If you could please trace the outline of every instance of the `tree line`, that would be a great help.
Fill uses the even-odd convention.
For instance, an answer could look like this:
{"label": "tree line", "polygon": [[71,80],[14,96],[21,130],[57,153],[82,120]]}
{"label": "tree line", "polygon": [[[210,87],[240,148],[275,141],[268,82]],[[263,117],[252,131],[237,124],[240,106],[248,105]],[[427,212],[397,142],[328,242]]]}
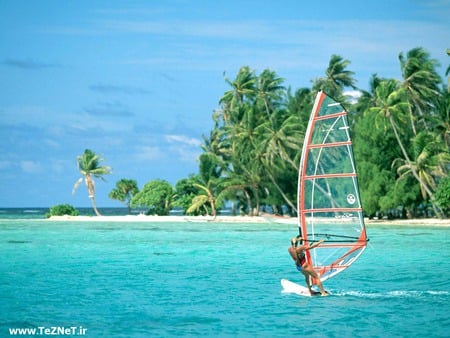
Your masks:
{"label": "tree line", "polygon": [[[248,66],[241,67],[234,79],[224,78],[229,88],[219,100],[219,107],[212,114],[213,127],[208,135],[203,135],[202,152],[198,159],[199,167],[198,172],[180,180],[173,186],[164,179],[150,180],[139,190],[136,180],[120,179],[108,197],[124,202],[131,212],[131,208],[145,209],[148,214],[166,215],[174,208],[180,208],[185,215],[215,215],[226,206],[231,208],[234,214],[256,215],[263,211],[279,214],[296,215],[298,169],[303,141],[316,93],[321,89],[342,104],[348,112],[364,212],[367,216],[410,217],[448,216],[450,207],[450,83],[446,86],[438,73],[439,63],[423,48],[418,47],[398,56],[402,79],[384,78],[374,74],[370,78],[368,90],[358,89],[353,71],[349,70],[350,61],[338,55],[332,55],[324,76],[313,79],[312,86],[293,90],[274,71],[267,69],[258,74]],[[111,172],[111,168],[102,164],[103,158],[88,149],[78,157],[79,170],[85,181],[94,210],[97,215],[93,178],[100,178]],[[345,95],[349,89],[355,90],[360,96]],[[446,75],[450,74],[450,65],[446,70]]]}

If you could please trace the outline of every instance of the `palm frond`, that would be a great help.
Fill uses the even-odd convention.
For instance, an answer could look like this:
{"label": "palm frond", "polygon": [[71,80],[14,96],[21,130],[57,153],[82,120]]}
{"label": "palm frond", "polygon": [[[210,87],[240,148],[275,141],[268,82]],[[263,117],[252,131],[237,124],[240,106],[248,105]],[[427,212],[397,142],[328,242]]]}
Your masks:
{"label": "palm frond", "polygon": [[72,190],[72,194],[75,194],[76,190],[83,181],[83,178],[79,178],[75,183]]}

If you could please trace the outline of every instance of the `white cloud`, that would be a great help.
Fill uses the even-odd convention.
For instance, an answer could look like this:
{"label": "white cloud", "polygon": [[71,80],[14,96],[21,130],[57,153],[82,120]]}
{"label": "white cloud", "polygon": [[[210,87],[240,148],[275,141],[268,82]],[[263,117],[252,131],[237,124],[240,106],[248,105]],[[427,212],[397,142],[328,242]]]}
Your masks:
{"label": "white cloud", "polygon": [[154,146],[143,146],[138,148],[138,151],[135,156],[137,160],[144,161],[152,161],[161,159],[164,157],[164,153],[161,151],[160,147]]}
{"label": "white cloud", "polygon": [[[189,36],[195,39],[176,40],[171,43],[173,48],[154,49],[148,57],[132,56],[122,62],[129,64],[155,65],[169,69],[173,67],[202,70],[231,70],[247,63],[260,70],[266,68],[289,71],[311,69],[323,72],[331,54],[339,54],[353,62],[362,71],[366,69],[376,72],[388,65],[397,72],[398,64],[397,56],[401,52],[419,46],[426,48],[434,57],[440,58],[442,41],[449,41],[450,33],[445,23],[413,20],[335,20],[331,21],[293,20],[265,22],[258,20],[244,22],[236,21],[217,22],[211,21],[194,22],[187,20],[176,21],[176,30],[171,22],[148,23],[142,22],[116,22],[116,26],[130,33],[150,33],[156,35],[172,34],[176,36]],[[215,42],[204,42],[211,37]],[[442,32],[437,37],[435,32]]]}
{"label": "white cloud", "polygon": [[20,166],[23,172],[31,174],[41,172],[43,168],[42,169],[42,165],[39,162],[26,160],[20,162]]}
{"label": "white cloud", "polygon": [[51,166],[53,171],[58,174],[64,173],[68,172],[69,169],[68,168],[72,169],[75,168],[74,161],[62,160],[56,160],[51,162]]}
{"label": "white cloud", "polygon": [[183,162],[188,163],[195,163],[197,159],[201,153],[201,149],[199,148],[193,148],[185,145],[181,145],[179,146],[173,146],[169,148],[170,152],[177,156],[177,159]]}
{"label": "white cloud", "polygon": [[134,157],[139,161],[159,161],[174,160],[183,162],[194,163],[200,154],[201,152],[200,146],[201,140],[183,135],[169,134],[164,136],[166,143],[163,141],[155,139],[149,139],[145,142],[158,143],[158,145],[144,146],[139,147]]}
{"label": "white cloud", "polygon": [[358,90],[350,90],[346,91],[342,94],[349,97],[351,103],[353,104],[357,102],[358,98],[360,98],[362,94],[362,92]]}
{"label": "white cloud", "polygon": [[166,140],[170,143],[180,143],[191,146],[198,147],[202,144],[201,140],[200,140],[196,138],[188,137],[184,135],[180,135],[170,134],[165,136]]}

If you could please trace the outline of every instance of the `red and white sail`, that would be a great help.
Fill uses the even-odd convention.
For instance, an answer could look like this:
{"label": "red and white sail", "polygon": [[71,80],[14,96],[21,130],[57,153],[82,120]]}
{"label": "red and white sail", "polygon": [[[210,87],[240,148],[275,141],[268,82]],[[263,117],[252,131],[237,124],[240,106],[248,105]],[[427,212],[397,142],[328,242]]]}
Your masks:
{"label": "red and white sail", "polygon": [[307,261],[314,266],[323,281],[341,272],[355,262],[365,249],[368,242],[364,221],[360,197],[356,170],[346,110],[338,103],[321,91],[317,95],[310,118],[304,141],[299,171],[298,204],[299,230],[306,242],[311,245],[321,239],[326,240],[319,247],[307,252]]}

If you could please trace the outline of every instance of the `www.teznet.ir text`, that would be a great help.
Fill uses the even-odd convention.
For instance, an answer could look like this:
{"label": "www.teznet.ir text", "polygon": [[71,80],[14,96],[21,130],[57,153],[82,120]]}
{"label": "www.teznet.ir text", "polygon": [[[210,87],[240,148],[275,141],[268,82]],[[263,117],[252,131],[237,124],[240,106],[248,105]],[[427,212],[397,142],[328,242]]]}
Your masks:
{"label": "www.teznet.ir text", "polygon": [[10,336],[19,336],[23,335],[34,336],[32,335],[41,336],[82,336],[87,334],[87,328],[80,326],[69,326],[71,327],[53,326],[47,327],[41,326],[33,328],[9,328],[9,332]]}

